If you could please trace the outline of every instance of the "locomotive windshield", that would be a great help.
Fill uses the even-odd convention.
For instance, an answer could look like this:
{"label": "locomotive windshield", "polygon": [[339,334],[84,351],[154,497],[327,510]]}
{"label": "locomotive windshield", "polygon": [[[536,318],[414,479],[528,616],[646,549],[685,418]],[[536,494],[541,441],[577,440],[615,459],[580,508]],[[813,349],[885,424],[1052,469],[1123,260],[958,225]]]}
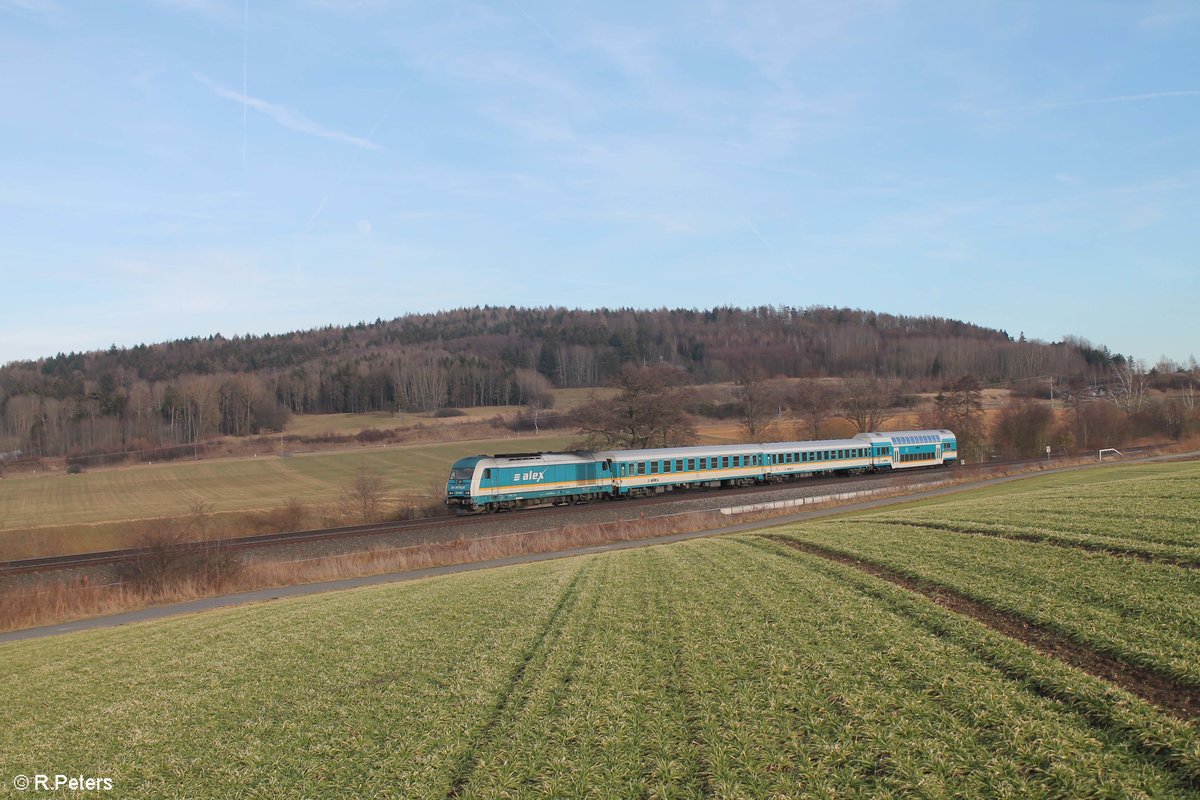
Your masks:
{"label": "locomotive windshield", "polygon": [[466,468],[454,468],[451,472],[451,480],[470,480],[473,473],[473,467],[468,467]]}

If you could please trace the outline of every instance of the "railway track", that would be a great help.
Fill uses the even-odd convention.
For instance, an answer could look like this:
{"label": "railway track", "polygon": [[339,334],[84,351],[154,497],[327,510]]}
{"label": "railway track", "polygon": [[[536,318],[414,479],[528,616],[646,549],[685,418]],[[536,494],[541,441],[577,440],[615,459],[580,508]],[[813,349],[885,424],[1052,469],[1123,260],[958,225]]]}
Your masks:
{"label": "railway track", "polygon": [[[464,515],[388,522],[182,543],[171,547],[176,553],[200,553],[212,550],[239,551],[287,544],[416,531],[479,523],[488,519],[487,515]],[[150,555],[155,548],[129,548],[125,549],[4,561],[0,561],[0,577],[125,563]],[[776,484],[759,484],[734,488],[679,490],[643,499],[614,501],[639,509],[710,493],[719,493],[723,497],[735,497],[746,494],[788,490],[801,483],[807,486],[834,485],[846,481],[844,476],[801,478]],[[1045,458],[1003,460],[951,467],[955,472],[984,471],[1043,462]],[[570,514],[579,507],[563,505],[502,512],[505,518],[529,515]],[[888,481],[929,475],[928,470],[898,473],[886,472],[856,476],[858,480]],[[1158,450],[1158,445],[1123,450],[1128,456]]]}

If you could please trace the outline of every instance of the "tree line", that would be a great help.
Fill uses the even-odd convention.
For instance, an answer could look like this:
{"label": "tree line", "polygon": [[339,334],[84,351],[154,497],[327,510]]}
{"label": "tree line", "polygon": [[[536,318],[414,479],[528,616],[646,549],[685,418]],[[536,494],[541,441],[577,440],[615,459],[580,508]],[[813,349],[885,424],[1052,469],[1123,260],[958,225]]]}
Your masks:
{"label": "tree line", "polygon": [[[854,375],[836,382],[814,380],[783,381],[751,368],[738,377],[731,399],[721,404],[727,415],[738,421],[748,441],[814,440],[844,436],[847,428],[853,433],[884,431],[899,412],[914,409],[917,428],[951,430],[956,434],[961,459],[971,460],[1041,456],[1047,447],[1058,452],[1120,447],[1136,439],[1175,440],[1200,432],[1200,369],[1160,366],[1151,372],[1137,362],[1126,361],[1113,365],[1111,379],[1101,388],[1076,375],[1060,388],[1058,410],[1031,391],[1013,393],[990,422],[985,415],[982,384],[971,375],[943,382],[933,397],[919,402],[903,393],[904,383],[874,375]],[[666,365],[626,365],[615,382],[617,393],[611,397],[592,396],[571,418],[578,431],[577,446],[586,449],[638,449],[682,446],[696,442],[696,415],[715,412],[714,404],[701,399],[703,389],[688,385],[686,373]]]}
{"label": "tree line", "polygon": [[290,414],[385,411],[425,411],[439,408],[515,404],[544,409],[549,388],[601,386],[617,381],[628,365],[664,365],[686,375],[691,384],[733,380],[748,370],[775,377],[868,375],[919,386],[935,386],[952,376],[969,375],[986,384],[1045,375],[1069,377],[1103,375],[1124,358],[1082,340],[1043,343],[941,317],[904,317],[854,309],[771,307],[657,310],[473,307],[469,308],[270,336],[202,337],[11,363],[0,369],[0,452],[55,456],[194,444],[217,435],[239,436],[283,428]]}

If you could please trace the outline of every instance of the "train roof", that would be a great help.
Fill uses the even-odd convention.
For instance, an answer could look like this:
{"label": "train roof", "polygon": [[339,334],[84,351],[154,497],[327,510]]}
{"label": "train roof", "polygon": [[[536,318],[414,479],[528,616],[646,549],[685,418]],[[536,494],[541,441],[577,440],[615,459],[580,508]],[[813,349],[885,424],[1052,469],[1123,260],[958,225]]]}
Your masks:
{"label": "train roof", "polygon": [[572,464],[593,463],[602,459],[596,454],[585,451],[567,452],[521,453],[499,454],[483,457],[496,465],[503,464],[523,465],[544,464],[550,465],[557,464]]}
{"label": "train roof", "polygon": [[758,452],[762,445],[751,443],[740,445],[703,445],[663,448],[656,448],[632,450],[620,450],[602,451],[595,453],[597,458],[604,459],[610,458],[615,461],[649,459],[647,460],[686,457],[690,457],[714,455],[728,455]]}
{"label": "train roof", "polygon": [[793,441],[770,442],[760,445],[764,450],[772,452],[777,451],[802,450],[811,448],[824,449],[832,449],[862,446],[862,439],[852,439]]}
{"label": "train roof", "polygon": [[955,438],[953,432],[947,429],[924,429],[920,430],[913,430],[878,432],[863,433],[855,437],[881,443],[888,442],[898,444],[908,444],[937,443],[947,438]]}

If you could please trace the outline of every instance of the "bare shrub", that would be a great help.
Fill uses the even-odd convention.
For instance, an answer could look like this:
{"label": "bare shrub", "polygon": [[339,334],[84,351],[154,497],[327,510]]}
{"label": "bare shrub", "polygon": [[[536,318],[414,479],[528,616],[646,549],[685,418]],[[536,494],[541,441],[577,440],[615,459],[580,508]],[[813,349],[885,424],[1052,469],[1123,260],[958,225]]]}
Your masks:
{"label": "bare shrub", "polygon": [[391,439],[394,436],[392,431],[375,428],[367,428],[355,434],[354,439],[362,443],[374,443]]}
{"label": "bare shrub", "polygon": [[308,520],[308,510],[299,499],[290,496],[276,512],[279,532],[303,530]]}
{"label": "bare shrub", "polygon": [[382,517],[383,506],[386,495],[384,480],[381,475],[364,470],[359,472],[351,484],[339,496],[337,503],[342,516],[366,524],[378,521]]}
{"label": "bare shrub", "polygon": [[192,539],[203,541],[211,538],[212,519],[214,507],[212,503],[197,498],[189,501],[188,510],[187,525]]}
{"label": "bare shrub", "polygon": [[141,551],[136,557],[119,565],[117,571],[121,582],[137,590],[154,595],[168,594],[183,584],[190,583],[203,589],[218,589],[226,586],[241,568],[240,560],[221,542],[190,543],[187,526],[171,519],[160,520],[136,539],[133,546]]}

